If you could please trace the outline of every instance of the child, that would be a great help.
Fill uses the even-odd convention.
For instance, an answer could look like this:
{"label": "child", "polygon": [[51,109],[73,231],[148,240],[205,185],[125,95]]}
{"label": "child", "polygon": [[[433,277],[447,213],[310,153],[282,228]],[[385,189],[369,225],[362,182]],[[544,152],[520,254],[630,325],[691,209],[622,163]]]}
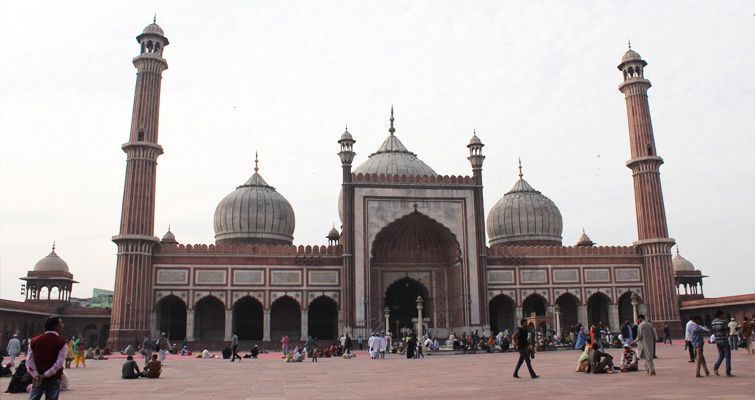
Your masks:
{"label": "child", "polygon": [[319,362],[317,361],[318,355],[318,350],[317,346],[314,346],[311,352],[311,356],[312,362]]}
{"label": "child", "polygon": [[621,372],[629,372],[638,370],[638,361],[634,350],[631,349],[630,345],[626,344],[624,346],[624,352],[622,353],[621,364]]}

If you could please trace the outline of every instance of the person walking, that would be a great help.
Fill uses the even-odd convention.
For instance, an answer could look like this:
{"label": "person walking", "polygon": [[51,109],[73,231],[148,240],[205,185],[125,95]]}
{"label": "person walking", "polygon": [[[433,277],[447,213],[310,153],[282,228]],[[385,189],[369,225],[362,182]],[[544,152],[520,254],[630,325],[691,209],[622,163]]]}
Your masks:
{"label": "person walking", "polygon": [[34,338],[30,341],[26,363],[26,368],[33,379],[31,392],[28,400],[40,400],[44,394],[46,400],[57,400],[61,389],[61,379],[63,374],[65,357],[67,348],[67,341],[59,335],[64,330],[64,324],[61,318],[57,316],[51,316],[44,321],[45,333]]}
{"label": "person walking", "polygon": [[10,361],[10,365],[15,368],[15,358],[20,354],[21,348],[21,343],[18,338],[18,334],[13,334],[13,336],[10,340],[7,347],[7,352],[9,353]]}
{"label": "person walking", "polygon": [[78,338],[75,342],[75,364],[78,368],[80,362],[85,368],[86,366],[85,362],[86,342],[84,336],[80,333]]}
{"label": "person walking", "polygon": [[540,376],[536,374],[531,365],[530,356],[528,352],[529,343],[528,338],[527,319],[521,319],[520,324],[512,338],[519,352],[520,356],[513,375],[514,378],[519,378],[518,372],[523,362],[526,362],[526,364],[532,379],[536,379]]}
{"label": "person walking", "polygon": [[666,323],[664,327],[664,344],[665,346],[667,340],[668,342],[669,343],[667,344],[672,345],[671,335],[671,331],[668,323]]}
{"label": "person walking", "polygon": [[232,358],[229,362],[234,362],[236,358],[238,358],[240,363],[242,358],[238,355],[238,349],[239,345],[238,341],[238,337],[235,331],[233,332],[232,333],[232,341],[231,345],[232,349]]}
{"label": "person walking", "polygon": [[142,344],[142,349],[144,353],[145,365],[146,365],[152,360],[152,356],[154,352],[155,348],[155,341],[152,339],[150,334],[147,334]]}
{"label": "person walking", "polygon": [[157,348],[159,355],[159,361],[163,364],[167,355],[170,350],[171,345],[164,332],[163,332],[157,342]]}
{"label": "person walking", "polygon": [[645,370],[648,375],[656,375],[653,360],[655,355],[654,351],[655,331],[651,323],[647,322],[644,315],[640,314],[637,320],[638,325],[637,334],[637,338],[631,343],[637,345],[637,352],[638,358],[645,360]]}
{"label": "person walking", "polygon": [[702,368],[708,377],[710,374],[703,354],[704,342],[703,334],[709,333],[709,330],[699,325],[700,323],[700,316],[694,316],[692,322],[687,329],[688,329],[688,333],[695,351],[696,359],[696,364],[695,371],[696,377],[702,377],[699,370]]}
{"label": "person walking", "polygon": [[352,348],[353,344],[351,339],[348,333],[345,334],[344,342],[343,346],[344,350],[343,352],[344,358],[351,358],[353,355]]}
{"label": "person walking", "polygon": [[719,309],[716,313],[716,318],[712,321],[711,326],[713,335],[714,335],[719,355],[714,367],[714,373],[719,376],[719,367],[725,358],[726,364],[726,377],[735,377],[731,372],[731,347],[728,338],[729,328],[726,322],[723,318],[725,313]]}
{"label": "person walking", "polygon": [[691,342],[691,338],[689,332],[689,328],[692,323],[693,325],[693,320],[694,316],[690,315],[685,327],[685,338],[684,336],[685,344],[685,349],[687,349],[689,353],[690,361],[688,362],[695,362],[696,355],[695,357],[694,347]]}
{"label": "person walking", "polygon": [[751,354],[755,354],[755,350],[753,350],[752,345],[753,323],[749,321],[748,316],[744,316],[741,328],[742,334],[745,344],[746,354],[750,355]]}
{"label": "person walking", "polygon": [[67,343],[67,347],[65,359],[65,369],[70,369],[75,356],[74,350],[75,344],[74,337],[70,336],[68,339]]}
{"label": "person walking", "polygon": [[359,350],[362,351],[363,349],[363,338],[361,334],[359,334],[357,340],[359,346]]}

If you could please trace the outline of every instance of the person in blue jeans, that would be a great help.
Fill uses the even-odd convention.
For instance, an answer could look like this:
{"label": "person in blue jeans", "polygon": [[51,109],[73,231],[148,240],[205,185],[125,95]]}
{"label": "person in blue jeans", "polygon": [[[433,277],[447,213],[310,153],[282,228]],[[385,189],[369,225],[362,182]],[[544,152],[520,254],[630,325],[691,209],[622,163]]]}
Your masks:
{"label": "person in blue jeans", "polygon": [[527,320],[523,318],[520,322],[520,326],[517,330],[512,338],[520,355],[513,376],[515,378],[519,378],[518,372],[524,361],[526,364],[532,379],[540,378],[536,374],[531,365],[530,356],[528,352],[529,341],[528,340],[528,335]]}
{"label": "person in blue jeans", "polygon": [[718,359],[714,365],[714,373],[719,376],[719,368],[725,358],[726,364],[726,377],[735,377],[731,372],[731,350],[728,338],[729,334],[729,328],[726,321],[723,319],[725,315],[723,311],[719,310],[716,313],[716,317],[711,324],[712,332],[714,336],[719,355]]}

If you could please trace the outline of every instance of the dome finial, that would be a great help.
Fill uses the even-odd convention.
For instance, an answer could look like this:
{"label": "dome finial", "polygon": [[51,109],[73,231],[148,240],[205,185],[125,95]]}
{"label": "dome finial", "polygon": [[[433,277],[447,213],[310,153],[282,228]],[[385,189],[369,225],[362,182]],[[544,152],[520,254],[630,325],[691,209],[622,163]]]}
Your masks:
{"label": "dome finial", "polygon": [[153,23],[156,24],[156,14],[155,12],[153,19]]}
{"label": "dome finial", "polygon": [[631,42],[628,38],[628,50],[631,50]]}
{"label": "dome finial", "polygon": [[389,132],[392,137],[395,131],[394,124],[394,112],[393,105],[391,105],[390,127],[389,130]]}
{"label": "dome finial", "polygon": [[677,244],[676,248],[676,252],[678,256],[679,254],[679,247]]}
{"label": "dome finial", "polygon": [[518,175],[521,180],[523,178],[522,167],[521,158],[519,158],[518,169],[519,169],[519,173]]}
{"label": "dome finial", "polygon": [[254,167],[255,174],[258,173],[259,170],[258,165],[258,153],[259,152],[255,151],[255,169]]}
{"label": "dome finial", "polygon": [[52,247],[52,251],[54,252],[55,250],[56,244],[54,240]]}

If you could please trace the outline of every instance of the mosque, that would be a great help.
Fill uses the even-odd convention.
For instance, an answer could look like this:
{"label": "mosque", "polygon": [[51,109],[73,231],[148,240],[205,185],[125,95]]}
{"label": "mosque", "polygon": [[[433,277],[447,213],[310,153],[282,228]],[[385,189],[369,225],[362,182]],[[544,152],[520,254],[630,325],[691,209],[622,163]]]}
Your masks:
{"label": "mosque", "polygon": [[[664,160],[657,154],[646,92],[652,86],[643,73],[646,63],[631,47],[620,60],[620,90],[626,98],[631,157],[626,164],[633,175],[638,235],[632,246],[596,246],[585,233],[575,245],[562,244],[562,217],[557,205],[523,178],[522,170],[486,217],[483,202],[483,143],[475,133],[467,145],[471,169],[454,176],[440,176],[399,140],[392,109],[385,141],[360,165],[352,166],[357,140],[347,131],[333,138],[342,166],[340,205],[341,231],[334,227],[327,235],[328,245],[294,245],[295,213],[290,203],[255,168],[250,177],[220,200],[214,215],[215,244],[182,244],[170,229],[160,240],[154,235],[157,160],[164,150],[158,143],[158,116],[162,72],[168,68],[164,53],[169,42],[159,25],[152,23],[137,37],[141,53],[132,60],[138,71],[129,139],[122,146],[127,162],[120,232],[112,239],[117,245],[115,289],[110,325],[110,340],[117,345],[151,333],[166,332],[171,339],[209,343],[230,340],[233,331],[243,340],[278,341],[284,334],[297,341],[312,336],[322,340],[334,339],[343,331],[355,336],[416,326],[421,306],[423,327],[439,337],[475,331],[486,334],[512,327],[523,316],[561,331],[574,324],[601,321],[614,327],[642,312],[659,328],[666,323],[680,330],[680,297],[702,293],[702,275],[690,265],[672,261],[671,249],[675,243],[668,233],[659,170]],[[676,265],[686,269],[681,279],[673,273]]]}

